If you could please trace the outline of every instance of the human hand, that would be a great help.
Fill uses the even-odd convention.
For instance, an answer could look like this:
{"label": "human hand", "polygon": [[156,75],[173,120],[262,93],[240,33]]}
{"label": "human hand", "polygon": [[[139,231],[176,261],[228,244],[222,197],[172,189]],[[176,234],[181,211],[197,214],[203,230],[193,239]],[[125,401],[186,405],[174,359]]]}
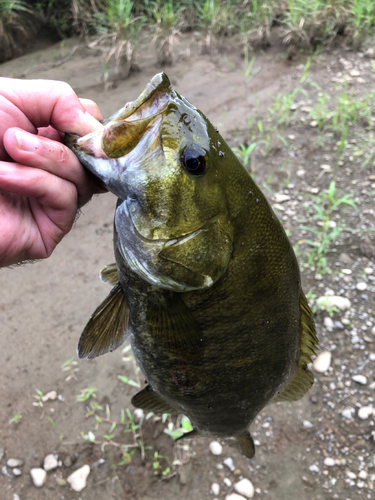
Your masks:
{"label": "human hand", "polygon": [[0,267],[27,260],[48,258],[56,246],[70,230],[74,222],[78,208],[88,202],[94,193],[105,191],[98,181],[82,166],[76,156],[62,143],[63,133],[68,132],[82,136],[103,126],[97,121],[102,119],[99,109],[94,102],[84,99],[80,100],[69,85],[63,82],[43,80],[21,80],[0,78]]}

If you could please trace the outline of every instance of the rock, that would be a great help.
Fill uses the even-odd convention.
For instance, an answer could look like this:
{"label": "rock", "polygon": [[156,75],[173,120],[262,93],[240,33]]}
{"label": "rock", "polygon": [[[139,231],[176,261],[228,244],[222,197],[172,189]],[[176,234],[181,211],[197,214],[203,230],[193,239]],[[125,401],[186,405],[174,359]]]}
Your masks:
{"label": "rock", "polygon": [[218,456],[222,454],[222,445],[217,441],[212,441],[209,445],[209,447],[210,451],[213,455]]}
{"label": "rock", "polygon": [[67,479],[68,482],[73,490],[78,492],[82,490],[86,486],[87,478],[90,473],[90,467],[89,465],[85,465],[73,472]]}
{"label": "rock", "polygon": [[353,69],[349,71],[349,75],[355,77],[355,76],[359,76],[361,75],[360,71],[356,69]]}
{"label": "rock", "polygon": [[58,457],[59,456],[52,454],[50,454],[46,456],[44,460],[44,465],[43,467],[45,471],[50,471],[55,469],[59,466]]}
{"label": "rock", "polygon": [[56,480],[57,485],[62,487],[67,485],[67,480],[63,478],[57,477]]}
{"label": "rock", "polygon": [[20,500],[20,498],[18,494],[13,494],[13,500]]}
{"label": "rock", "polygon": [[349,479],[353,480],[357,478],[356,474],[350,471],[346,471],[346,475]]}
{"label": "rock", "polygon": [[253,498],[254,494],[254,488],[252,483],[246,478],[245,478],[234,484],[234,488],[236,492],[243,496],[247,498]]}
{"label": "rock", "polygon": [[226,500],[247,500],[243,496],[236,493],[232,493],[232,494],[226,496],[225,499]]}
{"label": "rock", "polygon": [[303,427],[307,428],[308,429],[312,428],[313,426],[313,425],[310,421],[306,420],[304,420],[303,423]]}
{"label": "rock", "polygon": [[344,253],[341,253],[338,260],[341,263],[347,265],[352,265],[353,263],[353,261],[348,254]]}
{"label": "rock", "polygon": [[73,463],[71,458],[72,457],[68,456],[64,459],[63,463],[65,467],[70,467],[72,464]]}
{"label": "rock", "polygon": [[370,267],[366,267],[364,270],[365,274],[369,275],[372,274],[373,274],[374,270],[374,269]]}
{"label": "rock", "polygon": [[1,467],[1,474],[5,476],[12,477],[9,473],[6,466],[5,465]]}
{"label": "rock", "polygon": [[329,332],[331,332],[332,331],[334,327],[334,323],[332,319],[329,317],[325,317],[324,320],[324,325]]}
{"label": "rock", "polygon": [[363,480],[366,480],[368,476],[368,473],[364,470],[363,470],[359,472],[358,477],[359,478]]}
{"label": "rock", "polygon": [[331,296],[326,295],[318,298],[316,302],[318,306],[322,309],[327,310],[331,309],[332,307],[336,307],[341,310],[346,310],[350,308],[351,304],[350,300],[344,297],[332,295],[334,296]]}
{"label": "rock", "polygon": [[290,200],[290,196],[282,193],[275,193],[274,197],[277,204],[278,203],[282,203],[286,201]]}
{"label": "rock", "polygon": [[367,385],[367,379],[364,375],[360,375],[360,374],[358,375],[354,375],[352,378],[352,380],[362,385]]}
{"label": "rock", "polygon": [[363,282],[358,282],[356,285],[357,290],[362,291],[366,290],[367,288],[367,283]]}
{"label": "rock", "polygon": [[230,479],[226,477],[223,480],[225,484],[227,487],[231,487],[232,485],[232,483]]}
{"label": "rock", "polygon": [[47,474],[45,470],[41,468],[33,468],[30,470],[30,474],[33,482],[36,487],[42,487],[46,480]]}
{"label": "rock", "polygon": [[323,170],[329,171],[331,170],[331,166],[327,164],[324,164],[320,165],[320,168]]}
{"label": "rock", "polygon": [[138,408],[136,409],[135,409],[133,413],[134,417],[134,422],[137,423],[142,423],[144,419],[144,412],[142,409]]}
{"label": "rock", "polygon": [[314,120],[310,122],[310,126],[314,128],[318,126],[318,122],[315,120]]}
{"label": "rock", "polygon": [[334,466],[335,464],[336,466],[336,463],[334,459],[330,457],[326,457],[324,460],[324,465],[330,467]]}
{"label": "rock", "polygon": [[341,413],[342,417],[346,419],[351,420],[353,417],[353,413],[354,415],[355,411],[354,409],[349,407],[349,408],[344,409]]}
{"label": "rock", "polygon": [[309,469],[312,473],[313,472],[319,473],[320,471],[319,467],[317,465],[313,464],[313,465],[309,467]]}
{"label": "rock", "polygon": [[54,390],[47,393],[42,397],[42,401],[45,402],[49,401],[47,400],[52,400],[52,401],[57,399],[57,392]]}
{"label": "rock", "polygon": [[358,411],[358,417],[363,420],[367,419],[368,418],[374,414],[374,408],[371,406],[367,406],[365,407],[361,407]]}
{"label": "rock", "polygon": [[213,483],[211,486],[211,490],[214,495],[219,495],[220,491],[220,485],[217,483]]}
{"label": "rock", "polygon": [[13,468],[13,472],[12,470],[14,476],[17,477],[21,476],[22,475],[22,471],[18,468]]}
{"label": "rock", "polygon": [[228,467],[231,472],[233,472],[235,469],[234,462],[233,464],[233,459],[230,457],[229,457],[224,460],[223,459],[223,464],[227,467]]}
{"label": "rock", "polygon": [[7,461],[7,466],[11,468],[17,467],[21,467],[23,465],[23,461],[19,459],[9,458]]}
{"label": "rock", "polygon": [[318,372],[318,373],[322,373],[326,372],[329,368],[331,364],[331,361],[332,357],[331,352],[327,351],[324,351],[319,354],[315,360],[314,359],[313,366],[314,370]]}

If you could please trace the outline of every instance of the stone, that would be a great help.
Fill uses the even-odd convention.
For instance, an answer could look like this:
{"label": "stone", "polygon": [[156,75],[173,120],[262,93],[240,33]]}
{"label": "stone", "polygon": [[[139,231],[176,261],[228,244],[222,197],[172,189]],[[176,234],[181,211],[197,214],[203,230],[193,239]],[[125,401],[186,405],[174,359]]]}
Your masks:
{"label": "stone", "polygon": [[226,477],[223,480],[225,484],[227,487],[231,487],[232,485],[232,483],[230,479]]}
{"label": "stone", "polygon": [[349,479],[353,480],[357,478],[357,475],[354,473],[350,471],[346,471],[346,475]]}
{"label": "stone", "polygon": [[254,494],[254,488],[252,483],[246,478],[245,478],[234,484],[234,488],[236,492],[243,496],[247,498],[253,498]]}
{"label": "stone", "polygon": [[144,412],[142,409],[138,408],[136,409],[135,409],[133,413],[134,417],[134,422],[137,423],[142,423],[144,419]]}
{"label": "stone", "polygon": [[275,193],[274,197],[277,204],[278,203],[282,203],[286,201],[290,200],[290,196],[282,193]]}
{"label": "stone", "polygon": [[363,282],[358,282],[356,285],[357,290],[362,291],[366,290],[367,288],[367,283]]}
{"label": "stone", "polygon": [[360,419],[365,420],[374,414],[374,408],[371,406],[367,406],[365,407],[361,407],[358,411],[358,416]]}
{"label": "stone", "polygon": [[322,373],[326,372],[329,368],[331,364],[331,361],[332,357],[331,352],[327,351],[324,351],[319,354],[315,360],[314,359],[313,366],[314,370],[318,372],[318,373]]}
{"label": "stone", "polygon": [[86,464],[72,473],[70,476],[68,476],[67,480],[73,490],[78,492],[82,490],[82,489],[86,487],[87,479],[87,478],[90,473],[90,466]]}
{"label": "stone", "polygon": [[313,465],[309,467],[309,469],[312,473],[313,472],[319,473],[320,471],[318,466],[314,464]]}
{"label": "stone", "polygon": [[50,454],[46,456],[44,460],[44,465],[43,467],[46,472],[56,469],[59,465],[58,458],[58,456],[53,454]]}
{"label": "stone", "polygon": [[328,310],[332,308],[332,307],[336,307],[341,310],[346,310],[350,308],[351,304],[350,300],[344,297],[338,296],[333,295],[333,296],[326,295],[318,298],[316,302],[318,306],[322,309]]}
{"label": "stone", "polygon": [[336,466],[336,463],[334,459],[330,457],[326,457],[324,460],[324,465],[330,467],[334,466],[335,464]]}
{"label": "stone", "polygon": [[360,375],[360,374],[358,375],[354,375],[352,378],[352,380],[362,385],[367,385],[367,379],[364,375]]}
{"label": "stone", "polygon": [[349,407],[349,408],[344,409],[341,413],[342,417],[348,420],[351,420],[355,411],[354,409]]}
{"label": "stone", "polygon": [[223,459],[223,464],[227,467],[228,467],[231,472],[233,472],[235,469],[234,462],[233,464],[233,459],[230,457],[229,457],[224,460]]}
{"label": "stone", "polygon": [[72,457],[68,456],[64,459],[63,463],[65,467],[70,467],[72,464],[73,463],[71,458]]}
{"label": "stone", "polygon": [[9,458],[7,461],[7,466],[11,468],[17,467],[21,467],[23,465],[23,461],[19,459]]}
{"label": "stone", "polygon": [[330,332],[332,331],[334,327],[334,323],[332,319],[329,316],[324,318],[324,325],[326,329]]}
{"label": "stone", "polygon": [[222,454],[222,445],[217,441],[212,441],[211,443],[210,441],[209,447],[210,451],[213,455],[218,456]]}
{"label": "stone", "polygon": [[365,274],[369,275],[372,274],[373,274],[374,270],[374,269],[370,267],[366,267],[364,270]]}
{"label": "stone", "polygon": [[14,476],[17,477],[21,476],[22,475],[22,471],[18,468],[13,468],[13,470],[12,471]]}
{"label": "stone", "polygon": [[18,494],[13,494],[13,500],[20,500],[20,498]]}
{"label": "stone", "polygon": [[309,429],[313,427],[313,425],[310,421],[306,420],[304,420],[303,423],[303,427]]}
{"label": "stone", "polygon": [[213,483],[211,486],[211,490],[214,495],[219,495],[220,491],[220,485],[217,483]]}
{"label": "stone", "polygon": [[358,477],[359,479],[366,480],[368,476],[368,473],[364,470],[363,470],[359,472]]}
{"label": "stone", "polygon": [[315,120],[314,120],[310,122],[310,126],[314,128],[318,126],[318,122]]}
{"label": "stone", "polygon": [[67,485],[67,480],[63,478],[57,477],[56,480],[57,485],[62,487]]}
{"label": "stone", "polygon": [[45,470],[41,468],[31,468],[30,473],[33,483],[36,487],[42,487],[44,484],[46,480],[47,474]]}
{"label": "stone", "polygon": [[6,466],[5,465],[1,467],[1,474],[5,476],[12,477],[9,473]]}
{"label": "stone", "polygon": [[225,499],[226,500],[247,500],[243,496],[236,493],[232,493],[232,494],[226,496]]}
{"label": "stone", "polygon": [[45,402],[49,401],[47,400],[51,400],[53,401],[57,399],[57,392],[54,390],[47,393],[42,397],[42,401]]}

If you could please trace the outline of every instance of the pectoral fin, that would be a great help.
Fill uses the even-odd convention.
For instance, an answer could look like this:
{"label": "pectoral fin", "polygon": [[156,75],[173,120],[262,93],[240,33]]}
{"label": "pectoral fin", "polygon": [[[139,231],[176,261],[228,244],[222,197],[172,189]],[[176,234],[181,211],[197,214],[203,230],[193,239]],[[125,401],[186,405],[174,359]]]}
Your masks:
{"label": "pectoral fin", "polygon": [[186,349],[193,348],[195,351],[203,346],[203,339],[201,330],[193,315],[182,299],[177,293],[165,291],[163,294],[159,293],[158,295],[150,294],[148,298],[147,307],[147,322],[150,334],[169,349]]}
{"label": "pectoral fin", "polygon": [[301,336],[300,357],[298,361],[298,369],[293,377],[283,389],[280,393],[275,396],[271,402],[272,403],[287,401],[295,401],[303,397],[306,392],[310,389],[314,382],[314,376],[307,368],[307,364],[311,362],[311,355],[315,354],[318,346],[318,340],[316,335],[314,322],[312,317],[312,313],[307,303],[306,298],[301,291],[300,303],[301,317]]}
{"label": "pectoral fin", "polygon": [[139,392],[132,398],[131,402],[136,408],[140,408],[144,410],[151,411],[157,413],[165,413],[176,414],[177,412],[175,408],[173,407],[158,394],[152,389],[150,385],[148,385]]}
{"label": "pectoral fin", "polygon": [[114,287],[119,281],[117,267],[115,263],[105,266],[100,272],[100,277],[103,282],[110,284]]}
{"label": "pectoral fin", "polygon": [[128,336],[129,311],[126,299],[120,284],[118,283],[106,298],[94,312],[81,335],[77,350],[79,359],[87,358],[92,359],[106,353],[114,350],[121,346]]}

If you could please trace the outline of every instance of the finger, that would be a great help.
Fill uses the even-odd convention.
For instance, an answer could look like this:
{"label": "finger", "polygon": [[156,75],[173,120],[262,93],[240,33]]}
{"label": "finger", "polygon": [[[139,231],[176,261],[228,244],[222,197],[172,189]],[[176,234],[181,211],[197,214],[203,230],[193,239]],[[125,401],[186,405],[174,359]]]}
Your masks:
{"label": "finger", "polygon": [[45,127],[51,125],[58,130],[62,132],[70,132],[82,136],[95,130],[103,127],[84,107],[71,87],[65,82],[42,80],[27,80],[27,88],[25,88],[25,81],[21,80],[5,78],[0,78],[0,86],[2,95],[21,110],[35,127]]}
{"label": "finger", "polygon": [[90,99],[83,98],[79,98],[80,101],[83,106],[87,112],[91,114],[96,120],[101,121],[103,118],[98,106],[95,102]]}
{"label": "finger", "polygon": [[88,202],[96,190],[95,182],[93,179],[80,163],[78,159],[71,150],[61,143],[42,136],[37,136],[26,132],[17,128],[12,128],[7,131],[4,136],[4,145],[9,155],[19,164],[40,169],[72,183],[76,186],[80,207]]}

